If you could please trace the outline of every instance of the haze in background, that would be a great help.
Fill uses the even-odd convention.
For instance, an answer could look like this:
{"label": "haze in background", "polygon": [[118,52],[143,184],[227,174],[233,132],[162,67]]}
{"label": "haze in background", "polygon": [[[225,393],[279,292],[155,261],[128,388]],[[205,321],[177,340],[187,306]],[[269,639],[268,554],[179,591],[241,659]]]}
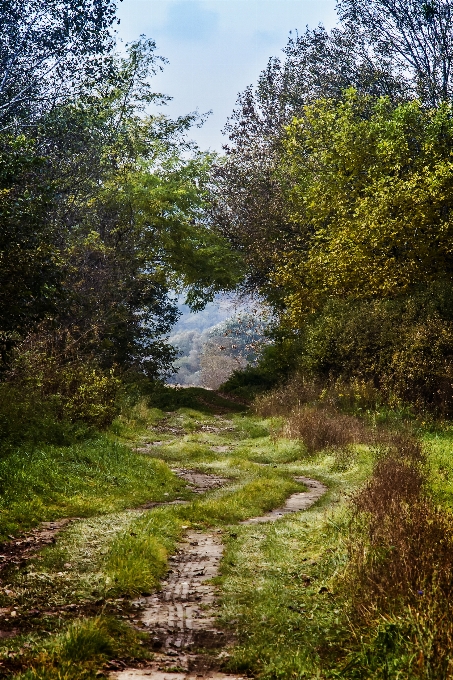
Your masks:
{"label": "haze in background", "polygon": [[[157,41],[157,53],[170,61],[153,80],[155,90],[174,97],[165,108],[165,113],[173,118],[198,109],[200,113],[212,112],[202,128],[192,130],[191,136],[203,150],[211,149],[221,152],[226,140],[221,131],[234,108],[238,94],[251,84],[255,84],[261,71],[265,68],[270,57],[281,56],[291,30],[303,32],[308,24],[311,29],[322,22],[328,29],[336,23],[335,0],[204,0],[122,0],[117,11],[119,16],[118,37],[125,43],[135,40],[142,34]],[[179,349],[181,358],[175,363],[178,370],[171,380],[184,385],[203,383],[203,359],[217,327],[235,314],[233,306],[220,297],[202,312],[194,314],[184,305],[179,305],[182,314],[168,341]],[[218,356],[225,356],[225,373],[238,367],[225,351]],[[210,360],[212,365],[220,361],[211,348]]]}
{"label": "haze in background", "polygon": [[212,109],[213,113],[202,128],[194,130],[192,136],[205,151],[209,148],[220,151],[225,140],[221,131],[235,104],[238,93],[248,85],[256,83],[260,71],[265,68],[269,57],[280,55],[291,30],[305,31],[306,24],[312,28],[321,23],[330,28],[336,23],[335,0],[212,0],[123,0],[118,7],[119,18],[118,35],[124,42],[135,40],[142,34],[157,41],[157,53],[167,58],[170,63],[154,79],[155,89],[174,97],[165,109],[169,116],[185,114],[196,109],[203,113]]}

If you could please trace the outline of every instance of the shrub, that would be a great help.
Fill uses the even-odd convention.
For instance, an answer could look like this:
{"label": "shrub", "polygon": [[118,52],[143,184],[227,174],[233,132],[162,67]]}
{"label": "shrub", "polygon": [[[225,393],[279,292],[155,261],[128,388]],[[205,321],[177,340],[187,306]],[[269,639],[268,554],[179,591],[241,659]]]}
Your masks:
{"label": "shrub", "polygon": [[121,383],[114,369],[104,369],[95,362],[86,357],[79,357],[67,338],[68,349],[59,351],[55,349],[52,337],[44,333],[31,336],[20,346],[16,348],[11,368],[7,376],[8,381],[26,394],[31,393],[35,401],[47,402],[56,418],[72,422],[81,421],[97,427],[104,427],[110,423],[117,413],[116,398]]}
{"label": "shrub", "polygon": [[360,440],[363,430],[359,421],[355,417],[327,411],[327,409],[302,407],[294,409],[288,416],[281,432],[284,437],[291,439],[298,439],[302,440],[309,454],[313,454],[319,451],[337,449],[346,447]]}
{"label": "shrub", "polygon": [[275,337],[273,344],[266,345],[263,349],[258,364],[254,366],[248,366],[242,370],[236,370],[220,387],[221,391],[238,397],[242,399],[251,400],[258,395],[288,381],[290,375],[296,370],[300,354],[300,347],[297,338],[283,338]]}
{"label": "shrub", "polygon": [[308,319],[301,331],[302,337],[299,370],[324,384],[360,382],[381,391],[386,400],[394,405],[411,404],[419,411],[430,411],[446,417],[453,413],[453,311],[451,303],[451,284],[439,282],[395,300],[329,301],[321,312]]}
{"label": "shrub", "polygon": [[29,389],[27,390],[20,386],[5,383],[0,385],[0,455],[4,455],[25,444],[29,445],[33,448],[40,443],[62,446],[68,445],[93,436],[93,429],[83,423],[73,423],[57,417],[55,406],[51,401],[41,399],[39,393]]}

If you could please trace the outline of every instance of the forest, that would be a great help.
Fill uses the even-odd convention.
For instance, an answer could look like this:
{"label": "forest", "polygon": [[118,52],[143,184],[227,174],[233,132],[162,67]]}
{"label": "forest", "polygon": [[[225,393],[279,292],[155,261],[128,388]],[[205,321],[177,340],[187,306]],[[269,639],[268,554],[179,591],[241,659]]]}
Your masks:
{"label": "forest", "polygon": [[[256,82],[241,93],[224,127],[228,140],[221,154],[200,149],[190,135],[205,119],[197,112],[171,119],[164,111],[171,94],[156,92],[152,80],[166,65],[152,37],[141,36],[125,46],[118,43],[116,0],[3,0],[0,4],[0,553],[0,679],[65,680],[116,678],[263,680],[354,678],[446,680],[453,677],[453,429],[453,1],[444,0],[337,0],[337,24],[330,32],[322,26],[291,34],[280,58],[270,58]],[[220,296],[232,296],[243,310],[198,332],[178,324],[182,299],[188,311],[201,313]],[[194,565],[183,604],[177,599],[185,563]]]}

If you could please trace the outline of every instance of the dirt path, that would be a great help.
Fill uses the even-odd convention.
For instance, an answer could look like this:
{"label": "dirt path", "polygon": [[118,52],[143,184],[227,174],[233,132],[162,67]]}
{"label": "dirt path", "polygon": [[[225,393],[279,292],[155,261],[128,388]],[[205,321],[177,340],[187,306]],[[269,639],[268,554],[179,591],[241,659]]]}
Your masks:
{"label": "dirt path", "polygon": [[289,497],[283,507],[275,509],[264,515],[259,517],[251,518],[240,523],[248,525],[275,521],[286,514],[305,510],[315,503],[328,489],[319,481],[300,476],[294,478],[296,482],[300,482],[309,488],[307,492],[301,492],[293,494]]}
{"label": "dirt path", "polygon": [[42,522],[40,526],[18,537],[10,537],[11,541],[5,542],[0,544],[0,572],[12,565],[19,567],[36,554],[41,549],[47,545],[53,544],[58,533],[71,523],[77,521],[77,518],[66,518],[50,522]]}
{"label": "dirt path", "polygon": [[204,493],[210,490],[221,487],[228,483],[229,479],[212,474],[202,473],[192,469],[180,468],[172,468],[172,471],[179,477],[186,481],[192,492],[199,494]]}
{"label": "dirt path", "polygon": [[[215,628],[216,608],[215,588],[210,581],[218,574],[223,549],[220,530],[216,532],[189,531],[174,557],[166,580],[162,582],[162,590],[154,595],[137,600],[136,604],[142,608],[141,624],[152,632],[153,647],[156,651],[154,659],[146,668],[126,669],[109,675],[117,680],[172,680],[236,680],[242,676],[228,675],[220,672],[223,660],[229,656],[226,650],[229,641],[226,633]],[[291,495],[283,507],[258,517],[247,520],[240,524],[252,524],[276,521],[284,515],[310,508],[328,489],[318,481],[302,477],[295,477],[296,481],[305,484],[310,490]],[[197,648],[209,649],[211,653],[199,653]],[[199,474],[184,470],[186,474]]]}

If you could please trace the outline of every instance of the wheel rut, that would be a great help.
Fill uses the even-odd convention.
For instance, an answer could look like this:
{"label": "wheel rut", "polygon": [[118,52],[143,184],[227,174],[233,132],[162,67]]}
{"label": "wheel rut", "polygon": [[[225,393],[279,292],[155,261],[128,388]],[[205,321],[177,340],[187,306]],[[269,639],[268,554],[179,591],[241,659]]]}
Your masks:
{"label": "wheel rut", "polygon": [[[152,645],[155,652],[153,660],[144,668],[128,668],[111,673],[109,677],[118,680],[201,680],[242,680],[243,676],[221,673],[222,664],[228,656],[226,649],[231,639],[227,632],[216,628],[216,590],[211,580],[219,574],[219,565],[223,554],[222,531],[208,532],[188,531],[176,554],[171,559],[171,565],[160,591],[151,596],[141,598],[135,602],[141,609],[141,627],[150,631]],[[287,514],[307,509],[317,501],[328,489],[320,482],[304,477],[294,478],[308,487],[308,491],[291,494],[283,507],[272,511],[260,517],[252,518],[240,524],[252,524],[276,521]]]}

